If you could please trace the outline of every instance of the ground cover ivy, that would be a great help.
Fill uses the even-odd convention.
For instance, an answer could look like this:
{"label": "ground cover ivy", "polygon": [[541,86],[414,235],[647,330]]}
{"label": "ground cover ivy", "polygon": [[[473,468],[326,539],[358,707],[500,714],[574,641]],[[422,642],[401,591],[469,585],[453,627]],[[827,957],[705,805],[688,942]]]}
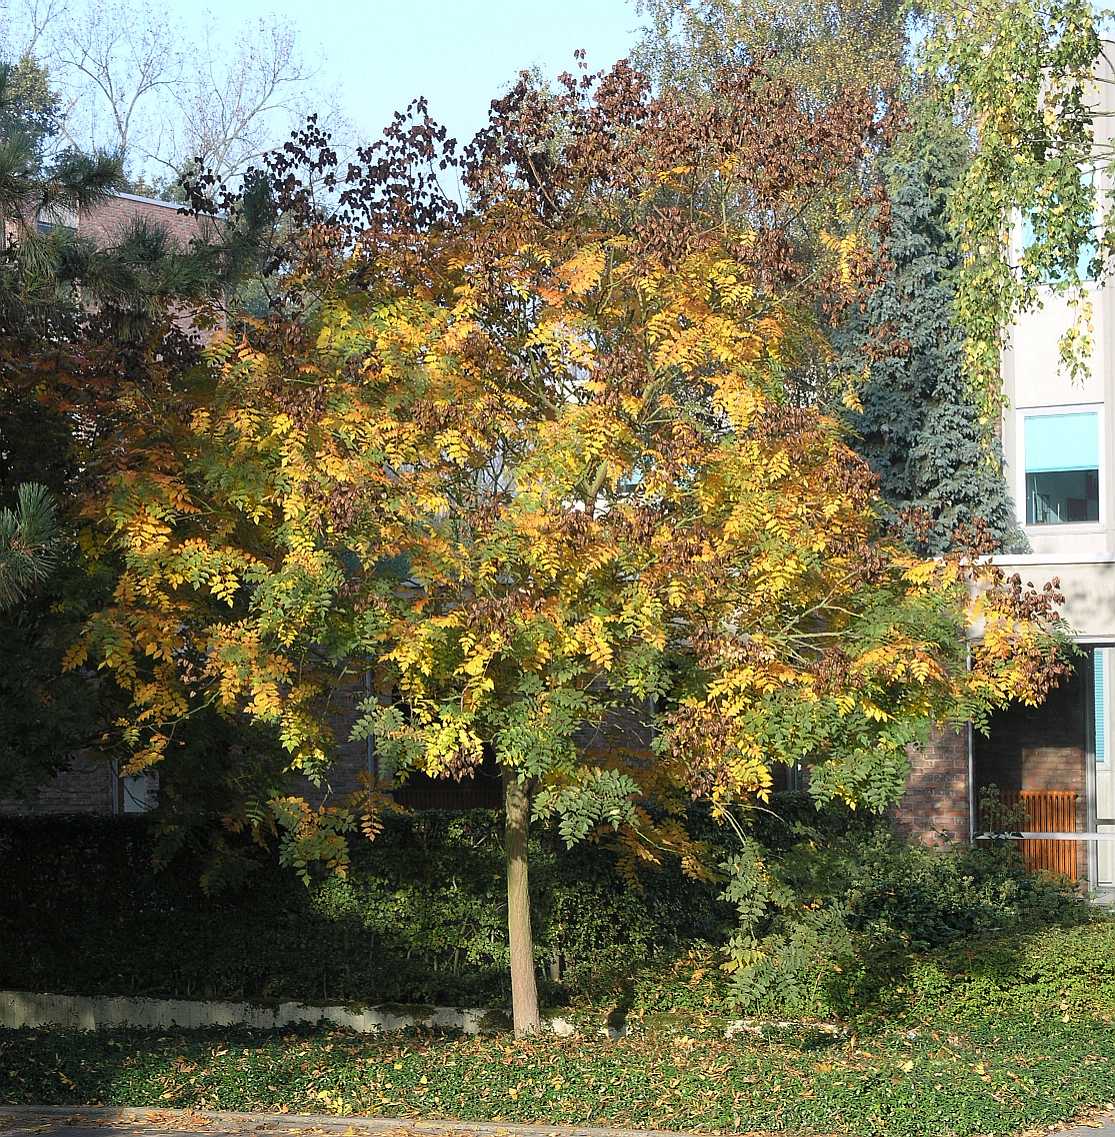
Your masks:
{"label": "ground cover ivy", "polygon": [[1105,921],[958,946],[922,956],[870,1006],[837,1033],[807,1022],[724,1038],[725,1017],[700,1013],[666,1019],[633,1012],[629,1036],[614,1042],[595,1036],[514,1040],[504,1034],[475,1038],[427,1033],[373,1036],[310,1028],[298,1031],[0,1032],[0,1100],[6,1103],[102,1104],[457,1118],[463,1120],[626,1125],[666,1129],[772,1131],[917,1137],[1011,1133],[1053,1125],[1098,1109],[1115,1099],[1115,1067],[1110,1060],[1115,1004],[1115,922]]}

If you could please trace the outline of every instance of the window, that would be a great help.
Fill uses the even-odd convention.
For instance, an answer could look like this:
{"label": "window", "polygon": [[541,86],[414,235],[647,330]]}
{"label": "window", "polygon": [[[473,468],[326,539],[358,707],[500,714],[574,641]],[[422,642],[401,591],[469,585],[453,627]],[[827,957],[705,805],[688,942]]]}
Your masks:
{"label": "window", "polygon": [[[1098,248],[1094,240],[1085,240],[1078,249],[1076,267],[1079,279],[1083,282],[1092,282],[1096,281],[1095,262],[1098,252]],[[1025,213],[1022,218],[1021,237],[1022,249],[1024,253],[1036,242],[1032,219]],[[1056,284],[1064,281],[1064,274],[1058,270],[1043,275],[1043,283]]]}
{"label": "window", "polygon": [[1107,760],[1105,712],[1107,699],[1105,680],[1106,650],[1097,648],[1093,651],[1094,683],[1094,713],[1095,759],[1098,764],[1104,764]]}
{"label": "window", "polygon": [[1055,414],[1027,415],[1024,422],[1026,525],[1038,525],[1095,522],[1099,521],[1099,417],[1097,411]]}
{"label": "window", "polygon": [[[1076,268],[1079,279],[1084,282],[1096,280],[1095,263],[1099,251],[1096,242],[1091,239],[1085,239],[1078,250]],[[1035,242],[1035,233],[1031,215],[1024,212],[1021,219],[1021,247],[1024,254]],[[1096,170],[1093,166],[1079,170],[1082,185],[1086,187],[1092,196],[1094,204],[1097,194],[1096,179]],[[1055,270],[1042,277],[1045,284],[1056,284],[1064,281],[1064,272]],[[1098,224],[1093,207],[1093,225]]]}
{"label": "window", "polygon": [[72,236],[76,234],[78,222],[77,211],[62,206],[56,205],[40,209],[36,217],[36,228],[39,233],[45,235],[55,232],[65,236]]}
{"label": "window", "polygon": [[127,775],[120,778],[122,812],[126,814],[146,812],[158,806],[158,773],[146,771],[135,775]]}

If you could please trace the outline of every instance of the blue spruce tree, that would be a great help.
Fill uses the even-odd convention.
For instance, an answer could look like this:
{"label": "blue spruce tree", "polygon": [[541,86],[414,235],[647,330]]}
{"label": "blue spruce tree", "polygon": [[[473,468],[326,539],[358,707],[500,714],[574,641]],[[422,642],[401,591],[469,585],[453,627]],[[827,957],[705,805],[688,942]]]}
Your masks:
{"label": "blue spruce tree", "polygon": [[963,373],[964,332],[954,312],[955,276],[960,256],[948,227],[947,198],[966,160],[965,141],[957,130],[925,121],[915,125],[881,164],[891,203],[890,225],[878,246],[884,279],[863,307],[837,334],[836,345],[843,369],[868,373],[860,392],[862,412],[849,415],[856,445],[880,478],[882,494],[911,544],[923,553],[936,554],[974,539],[990,551],[1014,550],[1024,545],[1002,470],[999,444],[983,423]]}

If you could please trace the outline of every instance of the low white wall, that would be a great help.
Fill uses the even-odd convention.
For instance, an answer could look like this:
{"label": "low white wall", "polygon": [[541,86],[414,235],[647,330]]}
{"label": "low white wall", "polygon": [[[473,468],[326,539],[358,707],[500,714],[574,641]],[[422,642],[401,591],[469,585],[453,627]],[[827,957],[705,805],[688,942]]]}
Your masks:
{"label": "low white wall", "polygon": [[[290,1002],[267,1006],[245,1002],[215,1002],[117,997],[87,997],[0,990],[0,1028],[54,1028],[78,1030],[118,1027],[153,1028],[200,1028],[212,1026],[244,1026],[257,1029],[274,1029],[297,1023],[327,1023],[367,1034],[421,1027],[455,1029],[467,1034],[510,1029],[510,1017],[503,1011],[472,1008],[382,1005],[362,1009]],[[741,1033],[764,1038],[769,1029],[783,1030],[795,1024],[779,1020],[739,1019],[725,1022],[723,1033],[727,1040]],[[576,1024],[562,1017],[543,1018],[544,1027],[560,1037],[570,1037],[579,1032]],[[622,1038],[630,1031],[627,1022],[597,1027],[594,1033],[610,1039]],[[847,1033],[843,1027],[821,1023],[812,1025],[818,1030],[842,1036]]]}
{"label": "low white wall", "polygon": [[[298,1023],[327,1023],[366,1033],[425,1027],[457,1029],[471,1034],[508,1025],[507,1016],[502,1012],[471,1008],[379,1006],[359,1008],[285,1002],[270,1006],[243,1002],[212,1002],[120,997],[87,997],[4,990],[0,992],[0,1028],[53,1027],[89,1030],[104,1027],[196,1027],[242,1025],[260,1029],[276,1028]],[[568,1028],[563,1019],[552,1019],[549,1026],[561,1035]]]}

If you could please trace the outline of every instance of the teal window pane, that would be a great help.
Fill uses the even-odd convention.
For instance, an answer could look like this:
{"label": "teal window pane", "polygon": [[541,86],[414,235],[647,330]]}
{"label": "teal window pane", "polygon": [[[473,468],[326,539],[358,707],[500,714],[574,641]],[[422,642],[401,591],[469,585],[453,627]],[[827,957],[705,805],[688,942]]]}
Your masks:
{"label": "teal window pane", "polygon": [[1040,525],[1099,522],[1099,480],[1097,470],[1031,473],[1026,475],[1026,525]]}
{"label": "teal window pane", "polygon": [[1106,721],[1105,658],[1106,652],[1102,649],[1096,649],[1093,654],[1094,662],[1094,688],[1095,754],[1097,763],[1102,763],[1107,761],[1106,738]]}
{"label": "teal window pane", "polygon": [[[1079,279],[1083,281],[1095,281],[1095,273],[1091,270],[1099,248],[1093,240],[1084,240],[1078,251],[1076,268]],[[1035,242],[1033,223],[1029,214],[1024,213],[1022,217],[1021,236],[1023,252],[1027,251]],[[1043,277],[1043,282],[1049,284],[1060,283],[1064,278],[1064,274],[1054,270]]]}
{"label": "teal window pane", "polygon": [[1058,414],[1025,416],[1024,425],[1024,446],[1025,472],[1029,474],[1070,471],[1098,470],[1100,445],[1099,434],[1099,417],[1096,411]]}

